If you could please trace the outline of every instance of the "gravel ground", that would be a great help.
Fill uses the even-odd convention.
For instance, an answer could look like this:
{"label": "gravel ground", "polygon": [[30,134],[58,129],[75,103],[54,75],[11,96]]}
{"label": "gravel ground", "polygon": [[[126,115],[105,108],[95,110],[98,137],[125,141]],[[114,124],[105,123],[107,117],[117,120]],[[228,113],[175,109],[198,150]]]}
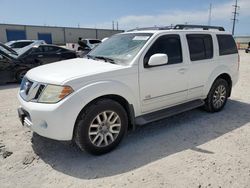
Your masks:
{"label": "gravel ground", "polygon": [[173,117],[141,127],[129,134],[118,148],[109,154],[96,157],[80,151],[67,142],[59,142],[44,138],[32,133],[29,129],[22,127],[18,119],[16,110],[18,106],[17,95],[19,85],[11,84],[0,87],[0,187],[116,187],[199,187],[241,187],[250,187],[250,62],[250,54],[241,53],[240,80],[233,90],[231,98],[223,111],[218,113],[210,114],[198,109],[183,113]]}

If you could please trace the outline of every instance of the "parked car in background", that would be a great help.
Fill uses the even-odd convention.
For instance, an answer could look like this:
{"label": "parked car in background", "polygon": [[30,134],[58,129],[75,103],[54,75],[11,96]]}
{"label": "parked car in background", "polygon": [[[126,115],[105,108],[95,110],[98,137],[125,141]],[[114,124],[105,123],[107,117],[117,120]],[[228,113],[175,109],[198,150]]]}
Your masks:
{"label": "parked car in background", "polygon": [[25,63],[18,59],[18,53],[15,51],[0,43],[0,84],[6,83],[7,82],[11,82],[18,81],[20,82],[23,77],[28,70],[36,66],[35,64],[29,64]]}
{"label": "parked car in background", "polygon": [[19,40],[15,41],[10,41],[4,44],[7,46],[13,49],[14,50],[18,50],[25,47],[30,45],[33,44],[37,45],[41,44],[45,44],[47,43],[43,40]]}
{"label": "parked car in background", "polygon": [[0,83],[12,82],[16,81],[20,83],[22,79],[26,72],[32,68],[42,65],[58,61],[67,59],[76,58],[76,54],[75,52],[58,46],[52,45],[47,45],[49,44],[43,45],[25,47],[25,48],[26,49],[19,53],[8,47],[3,44],[0,43]]}
{"label": "parked car in background", "polygon": [[9,47],[4,44],[0,43],[0,50],[6,53],[7,54],[13,54],[18,55],[18,53],[16,51]]}
{"label": "parked car in background", "polygon": [[42,65],[58,61],[69,59],[76,58],[76,54],[74,51],[61,47],[55,45],[47,44],[43,44],[41,45],[33,46],[20,55],[19,58],[20,59],[25,62],[28,63],[32,63]]}

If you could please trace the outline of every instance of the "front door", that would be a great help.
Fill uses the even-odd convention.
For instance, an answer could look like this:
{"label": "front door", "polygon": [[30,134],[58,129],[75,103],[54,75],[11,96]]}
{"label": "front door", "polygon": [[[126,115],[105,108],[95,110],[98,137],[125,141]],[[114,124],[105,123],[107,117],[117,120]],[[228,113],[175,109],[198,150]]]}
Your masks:
{"label": "front door", "polygon": [[[182,45],[181,40],[179,35],[164,35],[159,37],[156,40],[147,52],[142,61],[143,66],[140,66],[139,78],[140,88],[140,96],[142,112],[145,113],[153,111],[177,104],[181,103],[187,100],[188,86],[187,71],[188,73],[188,64],[183,61],[182,49]],[[168,55],[168,63],[164,65],[151,67],[147,64],[152,54],[163,53]]]}

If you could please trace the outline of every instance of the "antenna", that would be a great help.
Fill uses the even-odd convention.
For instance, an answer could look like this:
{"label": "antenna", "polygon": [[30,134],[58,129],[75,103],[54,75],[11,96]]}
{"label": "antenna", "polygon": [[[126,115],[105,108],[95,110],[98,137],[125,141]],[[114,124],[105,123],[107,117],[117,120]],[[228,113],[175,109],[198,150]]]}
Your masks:
{"label": "antenna", "polygon": [[233,5],[234,9],[234,12],[232,12],[233,14],[233,20],[232,18],[233,22],[232,35],[234,35],[235,29],[235,25],[237,20],[238,22],[237,16],[239,15],[238,10],[239,10],[238,1],[236,0],[235,3],[235,5]]}
{"label": "antenna", "polygon": [[211,23],[211,19],[212,7],[212,3],[210,3],[209,11],[208,24],[210,27]]}

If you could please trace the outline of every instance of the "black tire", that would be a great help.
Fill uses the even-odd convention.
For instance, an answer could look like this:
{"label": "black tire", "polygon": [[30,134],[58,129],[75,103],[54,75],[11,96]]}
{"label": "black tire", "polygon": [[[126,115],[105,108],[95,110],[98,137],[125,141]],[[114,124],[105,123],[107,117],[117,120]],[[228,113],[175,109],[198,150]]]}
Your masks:
{"label": "black tire", "polygon": [[21,83],[24,76],[27,72],[29,70],[22,69],[24,70],[21,70],[17,71],[16,76],[15,76],[18,83]]}
{"label": "black tire", "polygon": [[[96,155],[100,155],[109,152],[115,148],[120,143],[124,136],[127,130],[128,126],[128,117],[126,112],[122,106],[118,103],[112,100],[108,99],[102,99],[95,102],[82,111],[76,123],[74,134],[74,140],[81,150],[84,150],[92,154]],[[110,113],[113,112],[118,115],[120,124],[119,129],[119,133],[117,133],[115,137],[111,136],[114,140],[105,146],[98,146],[94,143],[97,135],[90,135],[90,130],[94,127],[91,127],[97,119],[97,115],[100,119],[100,115],[103,113]],[[104,135],[101,139],[98,136],[99,141],[104,138],[105,137],[106,139],[104,144],[106,144],[107,136],[108,135],[104,136],[106,134],[109,134],[110,128],[106,128],[107,133],[97,133]],[[104,130],[100,130],[104,126],[97,123],[99,127],[95,130],[99,132]],[[101,122],[104,122],[103,118]],[[113,125],[107,125],[110,127]],[[94,137],[96,137],[92,140],[90,140]],[[111,114],[109,114],[110,118]],[[103,141],[100,142],[103,143]]]}
{"label": "black tire", "polygon": [[[229,96],[230,90],[230,88],[228,82],[226,80],[219,78],[213,83],[213,84],[211,88],[205,101],[204,109],[209,112],[217,112],[221,111],[224,107],[226,103]],[[225,95],[223,91],[223,95],[222,95],[218,94],[218,91],[219,87],[225,88]],[[224,102],[220,102],[218,103],[220,104],[215,103],[223,96],[225,97],[223,101]],[[217,90],[217,94],[216,92]],[[217,104],[217,106],[215,105]]]}

